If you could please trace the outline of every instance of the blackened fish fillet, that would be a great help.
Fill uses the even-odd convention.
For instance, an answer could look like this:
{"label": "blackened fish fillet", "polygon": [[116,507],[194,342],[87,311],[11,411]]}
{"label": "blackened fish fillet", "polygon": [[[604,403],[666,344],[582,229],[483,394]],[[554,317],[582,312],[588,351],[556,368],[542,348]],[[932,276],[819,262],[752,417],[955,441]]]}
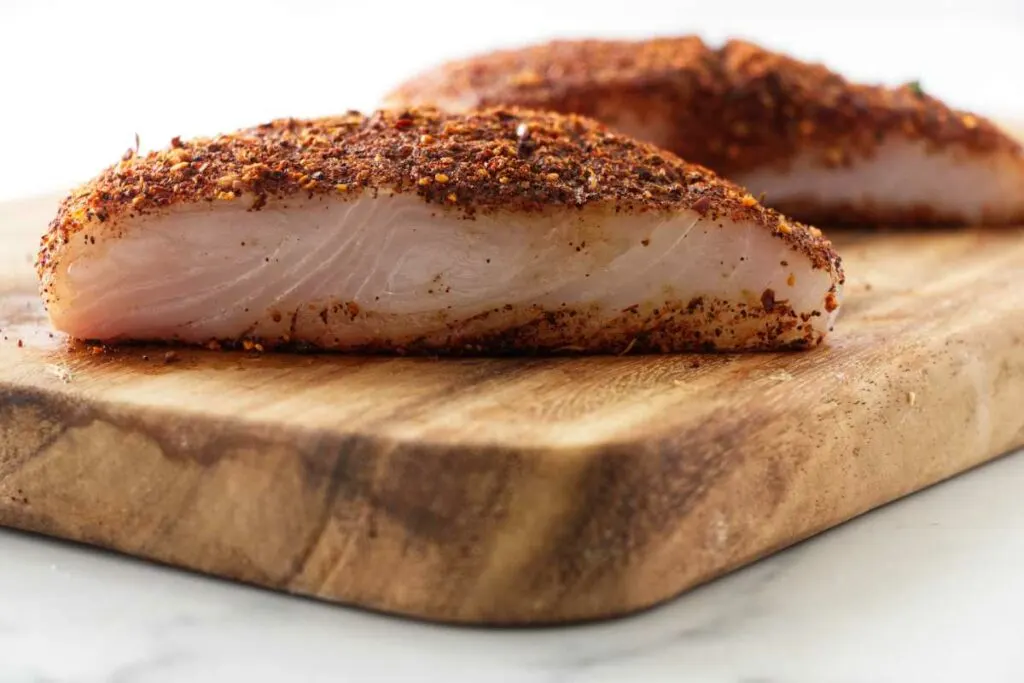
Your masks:
{"label": "blackened fish fillet", "polygon": [[717,50],[693,36],[636,41],[579,40],[554,42],[485,54],[438,66],[407,81],[388,96],[387,106],[434,105],[452,112],[493,105],[514,105],[591,116],[624,133],[668,149],[688,161],[704,165],[758,194],[765,193],[768,205],[802,220],[820,224],[849,223],[972,223],[1005,224],[1024,222],[1024,152],[1017,142],[980,115],[953,110],[912,83],[898,88],[852,83],[822,65],[803,62],[742,41],[730,41]]}
{"label": "blackened fish fillet", "polygon": [[592,352],[772,349],[811,347],[821,342],[836,319],[843,278],[839,258],[818,230],[788,220],[712,172],[578,116],[509,109],[447,115],[430,109],[385,111],[314,120],[281,120],[216,138],[172,142],[168,149],[122,160],[66,199],[44,238],[38,260],[43,296],[54,326],[76,337],[106,341],[151,340],[274,346],[296,343],[323,349],[447,353],[541,352],[568,349]]}

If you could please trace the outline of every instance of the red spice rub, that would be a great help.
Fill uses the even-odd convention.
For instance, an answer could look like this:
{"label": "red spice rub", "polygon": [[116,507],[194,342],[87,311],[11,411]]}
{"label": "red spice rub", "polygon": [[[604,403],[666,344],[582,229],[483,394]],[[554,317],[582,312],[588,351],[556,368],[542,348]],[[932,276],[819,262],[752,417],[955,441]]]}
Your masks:
{"label": "red spice rub", "polygon": [[1006,151],[1024,158],[1020,145],[979,115],[954,111],[913,84],[897,88],[853,84],[821,65],[803,62],[735,39],[716,51],[693,36],[635,41],[562,41],[486,54],[440,66],[401,85],[387,98],[391,107],[430,104],[453,110],[500,104],[532,107],[591,116],[639,136],[641,128],[650,132],[643,137],[691,161],[706,165],[724,175],[772,164],[783,165],[802,150],[814,150],[825,166],[840,165],[871,154],[888,135],[923,141],[935,147],[955,144],[974,152]]}
{"label": "red spice rub", "polygon": [[774,211],[761,206],[739,187],[657,148],[614,133],[588,118],[507,108],[486,110],[463,115],[416,109],[378,112],[368,117],[355,112],[338,117],[309,120],[279,120],[228,135],[185,141],[175,138],[169,148],[140,157],[132,153],[66,198],[43,240],[36,265],[40,274],[54,267],[60,248],[87,223],[110,223],[192,202],[237,201],[256,211],[273,199],[327,194],[345,201],[360,196],[364,191],[410,193],[472,217],[477,211],[534,211],[595,205],[628,212],[696,210],[702,214],[756,222],[813,260],[814,266],[841,275],[840,261],[819,230],[788,221]]}
{"label": "red spice rub", "polygon": [[[447,319],[447,313],[439,312],[446,326],[428,335],[405,338],[383,336],[371,342],[344,350],[371,353],[462,355],[514,355],[538,353],[651,353],[789,350],[808,349],[822,344],[826,332],[814,325],[814,321],[835,309],[835,295],[827,292],[822,309],[798,314],[787,301],[773,298],[770,306],[764,305],[765,293],[759,303],[728,301],[704,296],[685,301],[671,299],[641,302],[610,315],[595,305],[570,306],[565,304],[553,309],[532,305],[505,305],[469,318]],[[353,313],[344,302],[333,302],[318,310],[306,305],[290,314],[293,329],[301,332],[302,342],[295,342],[295,336],[259,338],[261,348],[283,350],[336,349],[339,340],[330,331],[337,315],[347,321],[380,319],[380,313],[358,309]],[[220,340],[218,348],[252,348],[254,340]]]}

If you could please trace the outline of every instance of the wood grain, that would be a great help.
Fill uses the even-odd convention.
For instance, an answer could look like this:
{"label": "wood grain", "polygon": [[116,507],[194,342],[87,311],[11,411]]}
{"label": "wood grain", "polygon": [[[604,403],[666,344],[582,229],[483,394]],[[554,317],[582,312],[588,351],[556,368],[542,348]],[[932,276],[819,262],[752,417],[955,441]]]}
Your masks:
{"label": "wood grain", "polygon": [[619,615],[650,606],[711,578],[1024,444],[1024,229],[835,235],[849,273],[848,300],[830,344],[813,352],[740,356],[678,356],[437,360],[178,351],[179,362],[164,363],[164,349],[135,347],[95,355],[50,333],[35,293],[30,254],[55,205],[51,199],[0,207],[0,523],[277,589],[434,620],[480,623],[546,623]]}

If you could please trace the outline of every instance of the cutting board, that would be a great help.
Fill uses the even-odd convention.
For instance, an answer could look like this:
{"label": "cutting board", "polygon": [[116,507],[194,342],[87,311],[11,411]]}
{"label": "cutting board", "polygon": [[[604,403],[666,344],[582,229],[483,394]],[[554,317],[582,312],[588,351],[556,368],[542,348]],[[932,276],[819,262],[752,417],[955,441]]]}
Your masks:
{"label": "cutting board", "polygon": [[49,330],[36,294],[30,255],[55,208],[55,199],[0,205],[0,523],[275,589],[432,620],[469,623],[538,624],[624,615],[643,608],[1024,444],[1024,229],[833,233],[849,272],[846,304],[829,344],[813,351],[754,355],[696,355],[452,360],[240,353],[136,347],[105,351],[72,344]]}

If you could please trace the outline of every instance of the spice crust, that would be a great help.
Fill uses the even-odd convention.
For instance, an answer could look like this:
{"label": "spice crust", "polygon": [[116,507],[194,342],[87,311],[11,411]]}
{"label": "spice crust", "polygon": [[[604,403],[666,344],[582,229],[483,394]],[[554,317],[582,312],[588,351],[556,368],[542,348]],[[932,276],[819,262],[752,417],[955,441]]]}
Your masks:
{"label": "spice crust", "polygon": [[608,130],[604,125],[585,117],[499,107],[459,115],[431,109],[382,110],[367,117],[355,111],[342,116],[309,120],[282,119],[227,135],[186,141],[175,137],[168,148],[141,156],[129,149],[121,161],[66,197],[42,241],[36,265],[40,275],[53,268],[61,248],[87,224],[118,222],[188,203],[228,201],[245,203],[247,210],[261,210],[270,200],[299,196],[328,195],[349,201],[369,192],[410,193],[471,218],[479,211],[535,211],[596,205],[622,212],[669,212],[694,209],[707,217],[756,222],[810,258],[816,267],[841,273],[840,261],[819,230],[786,219],[759,204],[742,189],[701,166],[686,163],[674,155]]}
{"label": "spice crust", "polygon": [[588,115],[615,126],[629,119],[629,128],[654,126],[651,140],[692,162],[703,164],[724,175],[769,165],[783,165],[805,150],[818,156],[824,166],[846,165],[859,157],[868,157],[889,136],[925,141],[935,148],[954,144],[974,153],[1010,152],[1024,159],[1020,145],[985,118],[975,114],[953,110],[912,83],[896,88],[852,83],[822,65],[800,61],[744,41],[732,40],[713,50],[698,37],[686,36],[635,41],[582,40],[560,41],[479,55],[441,65],[402,84],[387,97],[390,106],[433,105],[457,111],[500,103]]}
{"label": "spice crust", "polygon": [[[212,339],[194,344],[211,350],[282,351],[334,351],[378,354],[468,356],[480,355],[581,354],[631,354],[802,350],[822,345],[827,331],[816,328],[813,321],[828,312],[816,310],[798,315],[786,301],[751,304],[700,296],[687,301],[668,300],[638,304],[614,313],[595,305],[569,306],[547,309],[538,305],[505,305],[468,318],[447,320],[441,311],[444,326],[428,334],[413,336],[384,336],[371,342],[353,344],[336,336],[339,324],[385,322],[395,316],[334,300],[305,304],[280,316],[290,322],[287,333],[250,335],[242,338]],[[139,342],[159,342],[164,340],[135,340]]]}

